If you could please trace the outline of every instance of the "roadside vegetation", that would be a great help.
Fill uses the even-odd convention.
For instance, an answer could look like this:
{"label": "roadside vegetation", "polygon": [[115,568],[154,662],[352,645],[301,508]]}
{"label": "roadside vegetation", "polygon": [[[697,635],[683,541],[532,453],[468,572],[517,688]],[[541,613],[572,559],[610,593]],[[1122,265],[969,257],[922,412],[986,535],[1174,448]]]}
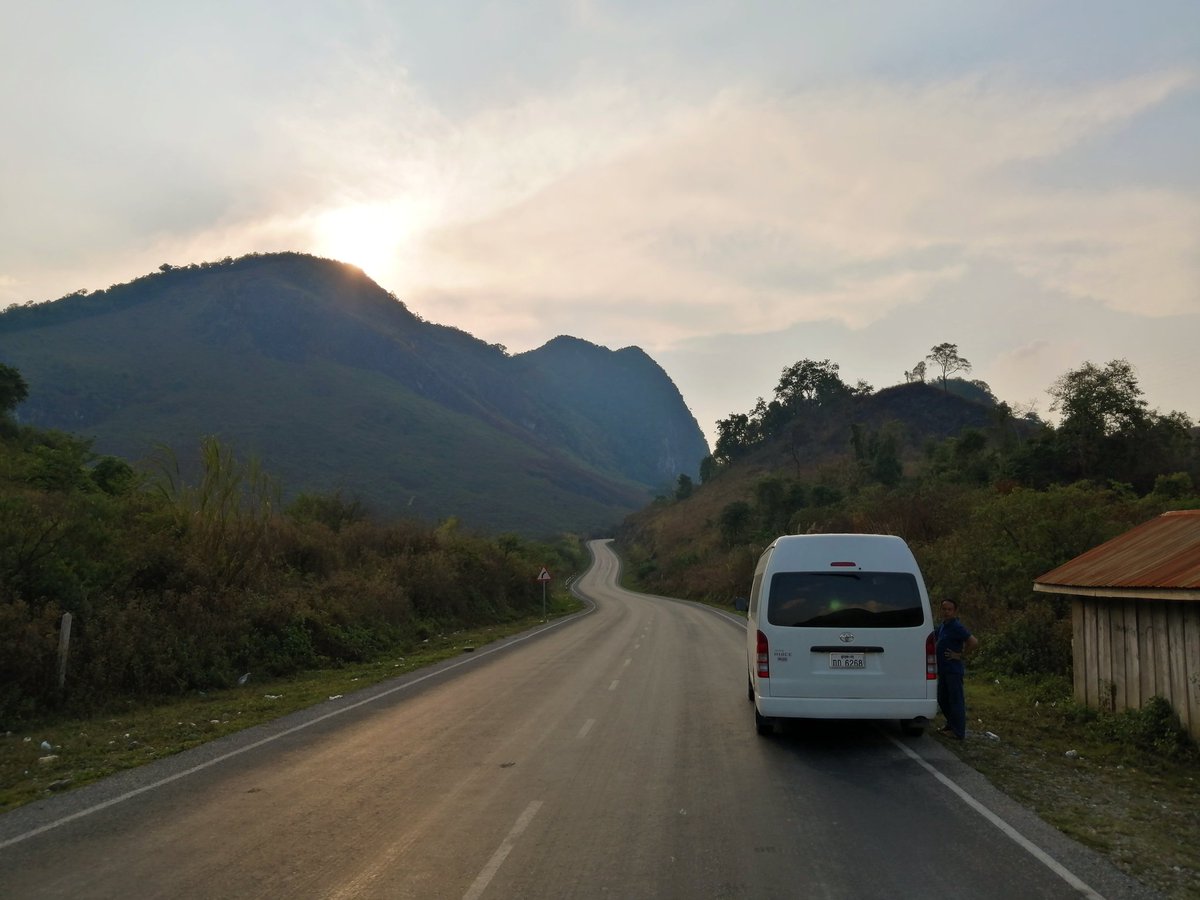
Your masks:
{"label": "roadside vegetation", "polygon": [[[363,664],[411,651],[439,634],[524,621],[541,611],[543,593],[535,578],[543,565],[561,578],[582,568],[587,556],[580,540],[535,541],[512,535],[489,537],[465,533],[452,518],[435,526],[413,521],[376,521],[360,500],[339,495],[302,495],[282,509],[278,484],[252,460],[243,460],[214,438],[203,443],[199,476],[186,478],[165,449],[144,472],[115,457],[98,457],[80,437],[17,425],[8,414],[28,392],[19,372],[0,365],[0,732],[17,731],[24,722],[101,713],[117,706],[188,696],[317,669]],[[71,615],[65,662],[61,650],[65,614]]]}

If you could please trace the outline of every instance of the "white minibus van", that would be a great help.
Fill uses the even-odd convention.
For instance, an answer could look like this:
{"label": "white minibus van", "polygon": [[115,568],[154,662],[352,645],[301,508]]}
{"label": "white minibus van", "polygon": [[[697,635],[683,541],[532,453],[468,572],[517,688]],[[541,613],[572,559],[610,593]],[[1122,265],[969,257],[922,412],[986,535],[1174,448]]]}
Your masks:
{"label": "white minibus van", "polygon": [[749,599],[747,636],[749,697],[755,706],[756,728],[761,735],[774,731],[775,719],[896,719],[907,734],[920,735],[937,711],[936,641],[930,601],[917,563],[908,545],[897,536],[865,534],[817,534],[780,536],[763,553],[757,565]]}

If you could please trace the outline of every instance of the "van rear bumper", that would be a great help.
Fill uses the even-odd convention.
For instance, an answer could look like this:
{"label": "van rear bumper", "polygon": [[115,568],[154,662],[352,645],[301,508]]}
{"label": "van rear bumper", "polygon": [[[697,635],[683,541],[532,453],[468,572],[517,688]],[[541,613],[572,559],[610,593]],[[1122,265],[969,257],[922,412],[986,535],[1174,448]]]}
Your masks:
{"label": "van rear bumper", "polygon": [[902,699],[788,698],[764,697],[756,694],[755,703],[760,715],[770,718],[857,719],[914,719],[918,717],[933,719],[937,711],[937,699]]}

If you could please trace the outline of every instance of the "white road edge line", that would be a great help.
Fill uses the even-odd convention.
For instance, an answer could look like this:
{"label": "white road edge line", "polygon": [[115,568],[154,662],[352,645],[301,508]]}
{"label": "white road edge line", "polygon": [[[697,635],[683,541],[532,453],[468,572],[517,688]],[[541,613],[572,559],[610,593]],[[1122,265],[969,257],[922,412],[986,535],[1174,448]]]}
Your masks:
{"label": "white road edge line", "polygon": [[974,810],[994,825],[1007,836],[1066,882],[1091,900],[1104,900],[1103,896],[1088,885],[1035,844],[1030,841],[951,779],[939,771],[922,757],[894,736],[888,735],[889,739],[906,754],[962,799]]}
{"label": "white road edge line", "polygon": [[398,692],[406,690],[425,681],[539,635],[595,611],[594,602],[588,609],[556,621],[502,645],[479,651],[452,664],[371,696],[338,708],[298,725],[223,754],[210,760],[53,821],[24,833],[0,842],[1,850],[139,795],[186,777],[252,750]]}
{"label": "white road edge line", "polygon": [[532,801],[526,808],[463,897],[463,900],[477,900],[483,893],[513,848],[517,839],[526,828],[544,803],[541,801]]}

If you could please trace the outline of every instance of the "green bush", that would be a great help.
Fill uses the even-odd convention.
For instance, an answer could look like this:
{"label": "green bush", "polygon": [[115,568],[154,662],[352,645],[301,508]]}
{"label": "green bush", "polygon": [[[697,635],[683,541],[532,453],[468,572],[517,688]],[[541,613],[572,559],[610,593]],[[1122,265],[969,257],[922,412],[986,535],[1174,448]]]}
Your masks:
{"label": "green bush", "polygon": [[1071,625],[1069,620],[1057,618],[1053,610],[1046,604],[1038,603],[1017,614],[997,630],[986,635],[979,648],[977,664],[991,673],[1015,676],[1048,676],[1069,677],[1071,670]]}
{"label": "green bush", "polygon": [[1169,702],[1161,696],[1154,696],[1141,707],[1112,714],[1098,714],[1090,726],[1106,739],[1142,751],[1173,759],[1181,759],[1199,755],[1196,744],[1182,726],[1178,715]]}

